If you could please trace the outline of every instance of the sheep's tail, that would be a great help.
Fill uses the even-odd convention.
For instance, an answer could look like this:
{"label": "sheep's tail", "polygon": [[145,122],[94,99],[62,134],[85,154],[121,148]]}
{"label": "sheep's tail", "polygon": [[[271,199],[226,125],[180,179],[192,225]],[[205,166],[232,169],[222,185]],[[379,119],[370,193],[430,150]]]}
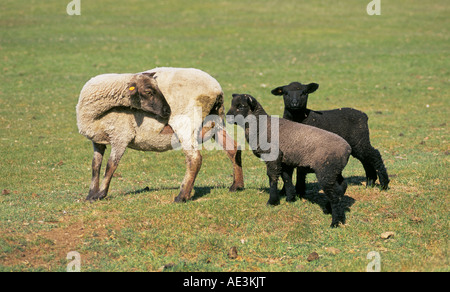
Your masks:
{"label": "sheep's tail", "polygon": [[211,108],[208,114],[205,118],[201,126],[202,127],[201,132],[201,137],[203,138],[203,142],[215,137],[213,136],[219,131],[223,131],[225,128],[225,123],[224,116],[225,118],[224,109],[224,102],[223,91],[217,97],[215,102]]}

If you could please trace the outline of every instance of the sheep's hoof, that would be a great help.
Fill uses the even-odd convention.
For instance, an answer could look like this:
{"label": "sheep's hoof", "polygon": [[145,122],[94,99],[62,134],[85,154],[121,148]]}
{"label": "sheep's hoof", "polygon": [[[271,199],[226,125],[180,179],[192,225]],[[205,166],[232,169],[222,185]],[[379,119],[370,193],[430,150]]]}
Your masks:
{"label": "sheep's hoof", "polygon": [[86,201],[88,201],[92,203],[92,202],[101,200],[102,199],[106,197],[106,194],[104,192],[94,193],[89,192],[89,194],[86,198]]}
{"label": "sheep's hoof", "polygon": [[187,199],[183,197],[178,196],[174,199],[174,203],[183,203],[187,202]]}
{"label": "sheep's hoof", "polygon": [[375,185],[375,180],[371,179],[368,178],[366,182],[366,187],[374,187]]}
{"label": "sheep's hoof", "polygon": [[294,196],[289,197],[289,195],[286,199],[286,201],[292,203],[296,201],[296,197]]}
{"label": "sheep's hoof", "polygon": [[381,185],[381,189],[382,191],[386,191],[390,189],[389,188],[388,185]]}
{"label": "sheep's hoof", "polygon": [[340,222],[335,223],[337,222],[332,222],[330,226],[331,228],[335,228],[339,227]]}
{"label": "sheep's hoof", "polygon": [[244,190],[244,186],[242,185],[238,185],[240,184],[233,183],[233,185],[229,188],[229,192],[234,192]]}
{"label": "sheep's hoof", "polygon": [[280,200],[275,200],[273,201],[269,200],[266,205],[269,206],[276,206],[280,204]]}

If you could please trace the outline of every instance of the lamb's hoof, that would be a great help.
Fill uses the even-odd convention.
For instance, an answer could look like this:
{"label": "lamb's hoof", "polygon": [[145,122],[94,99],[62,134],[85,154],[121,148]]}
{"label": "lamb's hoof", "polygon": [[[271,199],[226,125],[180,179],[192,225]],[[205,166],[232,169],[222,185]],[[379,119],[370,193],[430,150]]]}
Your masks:
{"label": "lamb's hoof", "polygon": [[375,180],[371,179],[367,179],[366,183],[366,187],[374,187],[375,185]]}
{"label": "lamb's hoof", "polygon": [[280,200],[272,200],[274,201],[269,200],[266,205],[269,206],[276,206],[280,204]]}
{"label": "lamb's hoof", "polygon": [[385,185],[381,185],[381,189],[382,191],[386,191],[390,189],[389,188],[387,184]]}
{"label": "lamb's hoof", "polygon": [[344,225],[346,220],[345,215],[340,215],[334,218],[332,218],[332,222],[330,226],[331,228],[335,228],[339,227],[340,224]]}
{"label": "lamb's hoof", "polygon": [[287,196],[286,201],[291,203],[296,202],[296,197],[294,196],[290,197],[288,197]]}
{"label": "lamb's hoof", "polygon": [[331,228],[335,228],[339,227],[340,222],[335,223],[337,222],[332,222],[330,226]]}

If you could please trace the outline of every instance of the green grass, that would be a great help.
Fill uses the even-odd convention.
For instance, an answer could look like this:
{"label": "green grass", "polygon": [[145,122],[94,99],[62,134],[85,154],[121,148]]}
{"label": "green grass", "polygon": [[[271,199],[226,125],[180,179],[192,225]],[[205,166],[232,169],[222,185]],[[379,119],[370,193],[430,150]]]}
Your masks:
{"label": "green grass", "polygon": [[[365,271],[370,261],[366,257],[371,250],[381,253],[381,271],[449,271],[449,140],[449,7],[446,1],[422,1],[382,2],[382,16],[367,16],[365,1],[191,1],[170,0],[162,1],[81,1],[81,16],[67,16],[65,6],[71,1],[17,1],[5,0],[0,13],[0,189],[5,191],[0,196],[0,271],[66,271],[68,251],[79,251],[84,271]],[[79,92],[89,77],[108,72],[138,72],[159,66],[194,67],[208,72],[220,82],[225,93],[225,108],[229,107],[232,93],[248,93],[258,98],[270,114],[282,115],[283,101],[269,93],[272,88],[295,81],[320,83],[320,89],[309,98],[309,108],[328,109],[350,105],[369,114],[372,144],[381,151],[391,178],[391,190],[366,189],[363,182],[364,171],[360,163],[352,158],[344,172],[350,183],[346,196],[349,207],[346,226],[330,230],[331,216],[323,214],[320,204],[324,194],[319,193],[314,175],[308,176],[308,199],[272,208],[266,207],[268,183],[264,166],[249,150],[242,153],[246,189],[238,193],[227,193],[232,181],[231,165],[224,153],[203,151],[203,166],[197,179],[193,200],[185,204],[172,204],[184,174],[184,160],[182,152],[146,153],[128,150],[121,162],[107,199],[93,204],[84,202],[90,182],[91,144],[77,132],[75,110]],[[239,257],[231,260],[226,253],[235,245]],[[320,255],[318,260],[307,262],[307,256],[314,251]],[[387,231],[395,232],[394,238],[382,239],[381,234]],[[148,185],[151,191],[134,193]]]}

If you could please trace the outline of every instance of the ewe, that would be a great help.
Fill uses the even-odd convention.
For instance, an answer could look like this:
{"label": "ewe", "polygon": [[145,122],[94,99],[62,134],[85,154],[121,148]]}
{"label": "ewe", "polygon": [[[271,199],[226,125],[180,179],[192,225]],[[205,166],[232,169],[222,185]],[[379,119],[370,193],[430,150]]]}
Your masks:
{"label": "ewe", "polygon": [[[139,74],[106,74],[95,77],[86,83],[81,92],[77,108],[77,122],[80,133],[93,142],[94,154],[92,165],[92,179],[87,200],[96,200],[104,198],[107,194],[111,179],[127,147],[137,150],[162,152],[170,150],[180,143],[186,158],[186,172],[178,195],[174,202],[182,202],[189,199],[197,175],[201,167],[202,159],[198,144],[213,136],[227,153],[233,164],[234,178],[230,191],[235,191],[244,187],[241,160],[241,153],[234,140],[228,136],[223,127],[224,112],[223,107],[223,92],[218,82],[205,72],[195,69],[173,68],[156,68]],[[99,188],[99,177],[102,160],[107,144],[111,144],[111,152],[107,165],[103,182]],[[217,119],[204,121],[206,117],[211,115]]]}

